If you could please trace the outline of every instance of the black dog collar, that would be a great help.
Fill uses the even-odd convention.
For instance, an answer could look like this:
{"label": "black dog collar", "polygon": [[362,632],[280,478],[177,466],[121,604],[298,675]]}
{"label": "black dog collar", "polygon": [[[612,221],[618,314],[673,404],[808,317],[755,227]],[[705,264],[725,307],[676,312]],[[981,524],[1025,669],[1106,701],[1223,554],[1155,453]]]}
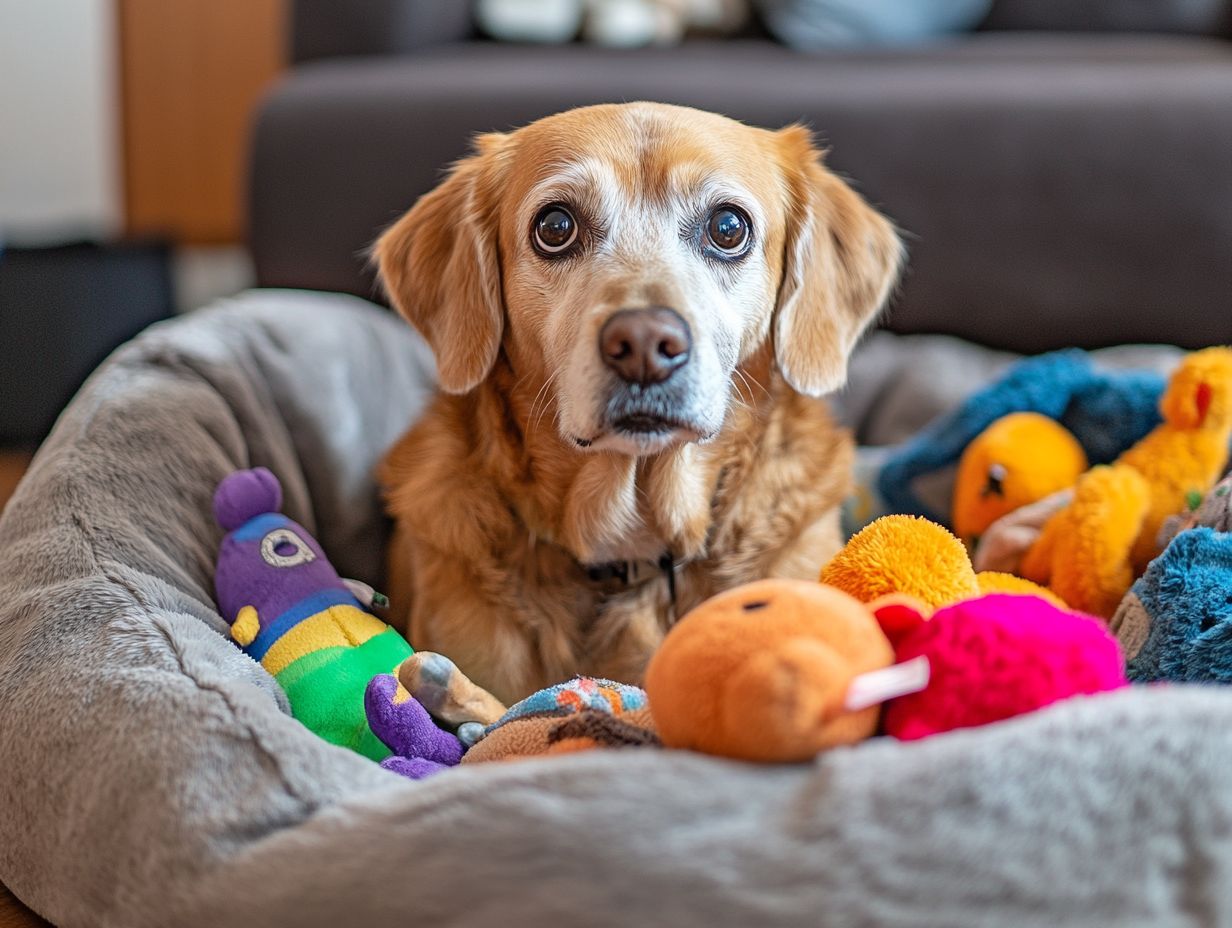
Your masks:
{"label": "black dog collar", "polygon": [[666,578],[673,619],[675,621],[677,595],[676,572],[684,563],[677,561],[669,550],[656,561],[646,560],[616,561],[595,565],[582,565],[591,583],[604,587],[604,591],[612,594],[639,587],[660,577]]}

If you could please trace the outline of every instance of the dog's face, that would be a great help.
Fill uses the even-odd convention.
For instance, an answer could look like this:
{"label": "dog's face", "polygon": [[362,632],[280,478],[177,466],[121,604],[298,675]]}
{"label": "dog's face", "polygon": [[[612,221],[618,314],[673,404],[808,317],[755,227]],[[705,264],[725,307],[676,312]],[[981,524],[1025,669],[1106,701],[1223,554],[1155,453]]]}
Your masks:
{"label": "dog's face", "polygon": [[420,330],[436,353],[442,389],[465,393],[486,378],[503,347],[517,377],[540,385],[539,403],[553,402],[560,439],[578,450],[649,454],[683,441],[708,441],[722,428],[738,366],[770,342],[778,368],[794,389],[817,396],[843,384],[848,352],[887,296],[901,259],[900,245],[890,225],[822,165],[806,131],[796,126],[773,133],[700,111],[654,104],[586,107],[547,118],[510,134],[482,136],[475,153],[380,238],[376,251],[382,277],[396,306]]}

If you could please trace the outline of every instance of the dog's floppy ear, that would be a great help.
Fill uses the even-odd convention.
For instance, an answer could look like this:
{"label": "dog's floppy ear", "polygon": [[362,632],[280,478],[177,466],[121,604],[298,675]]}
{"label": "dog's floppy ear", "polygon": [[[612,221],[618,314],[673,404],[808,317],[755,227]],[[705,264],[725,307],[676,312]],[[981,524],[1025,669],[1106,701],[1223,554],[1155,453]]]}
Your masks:
{"label": "dog's floppy ear", "polygon": [[373,250],[380,277],[393,305],[422,334],[436,356],[440,389],[450,393],[465,393],[481,383],[496,360],[503,332],[504,317],[498,253],[496,212],[503,171],[502,152],[507,136],[489,133],[476,139],[476,153],[458,162],[442,185],[426,195],[379,237]]}
{"label": "dog's floppy ear", "polygon": [[776,361],[789,386],[801,393],[817,397],[843,386],[847,375],[847,358],[856,341],[884,304],[896,280],[904,251],[893,226],[823,164],[806,128],[794,125],[777,133],[789,199],[783,271],[773,325],[773,338]]}

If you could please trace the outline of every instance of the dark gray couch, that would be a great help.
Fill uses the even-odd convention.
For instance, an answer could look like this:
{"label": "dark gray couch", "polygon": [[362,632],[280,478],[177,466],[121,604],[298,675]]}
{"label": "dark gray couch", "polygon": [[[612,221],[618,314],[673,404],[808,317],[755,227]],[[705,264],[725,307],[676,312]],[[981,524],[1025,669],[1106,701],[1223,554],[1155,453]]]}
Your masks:
{"label": "dark gray couch", "polygon": [[[900,224],[907,236],[912,263],[889,322],[898,331],[953,333],[1015,351],[1155,340],[1190,346],[1232,341],[1232,42],[1218,36],[1096,32],[983,31],[912,50],[799,54],[766,39],[692,43],[676,48],[613,52],[585,46],[520,47],[473,40],[462,0],[367,0],[356,6],[318,0],[301,0],[296,9],[294,45],[302,62],[268,96],[256,122],[252,164],[252,241],[260,284],[373,294],[362,252],[377,232],[437,181],[444,166],[462,154],[473,131],[512,127],[563,108],[601,101],[654,99],[700,106],[768,127],[805,119],[831,147],[830,162]],[[1048,6],[1069,25],[1099,25],[1072,12],[1093,0],[1045,4],[998,0],[992,25],[1037,24]]]}

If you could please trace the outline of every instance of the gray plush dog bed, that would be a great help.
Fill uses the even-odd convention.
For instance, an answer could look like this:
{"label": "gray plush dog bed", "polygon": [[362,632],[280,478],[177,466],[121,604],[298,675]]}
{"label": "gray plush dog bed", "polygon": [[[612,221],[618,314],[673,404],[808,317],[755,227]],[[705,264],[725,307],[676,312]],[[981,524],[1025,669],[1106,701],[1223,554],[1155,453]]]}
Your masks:
{"label": "gray plush dog bed", "polygon": [[[342,573],[379,582],[383,524],[371,475],[372,463],[421,408],[431,389],[431,362],[409,328],[357,300],[267,291],[154,329],[119,351],[87,384],[48,440],[0,522],[0,879],[35,910],[60,924],[129,926],[322,925],[1091,925],[1229,924],[1232,917],[1232,693],[1220,689],[1153,688],[1071,701],[1015,721],[905,745],[879,738],[795,768],[754,767],[674,752],[613,752],[466,768],[420,783],[404,781],[360,757],[317,740],[289,717],[273,680],[229,643],[209,592],[218,531],[208,504],[217,480],[236,467],[265,464],[283,480],[287,513],[317,534]],[[937,411],[1001,362],[937,339],[896,346],[881,338],[870,346],[886,360],[860,367],[846,409],[902,405],[909,394],[915,417]],[[929,395],[910,379],[925,351],[949,358],[949,378]]]}

